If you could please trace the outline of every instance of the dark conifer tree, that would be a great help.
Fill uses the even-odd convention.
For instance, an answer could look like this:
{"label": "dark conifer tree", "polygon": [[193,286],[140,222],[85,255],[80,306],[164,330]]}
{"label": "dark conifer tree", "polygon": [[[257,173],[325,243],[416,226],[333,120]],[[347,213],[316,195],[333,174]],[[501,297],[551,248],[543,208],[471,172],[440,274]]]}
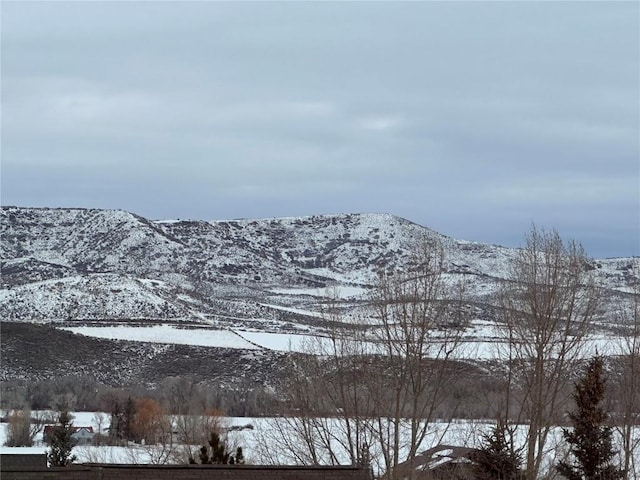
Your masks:
{"label": "dark conifer tree", "polygon": [[522,459],[521,455],[513,449],[506,436],[510,433],[506,424],[499,421],[490,433],[483,435],[483,445],[472,456],[476,478],[484,480],[515,480],[521,478],[522,474],[520,467]]}
{"label": "dark conifer tree", "polygon": [[[211,432],[211,435],[207,445],[202,446],[199,451],[199,459],[201,464],[244,464],[244,459],[243,452],[241,447],[237,448],[235,455],[233,455],[228,451],[225,443],[217,432]],[[197,463],[193,457],[189,457],[189,463],[193,464]]]}
{"label": "dark conifer tree", "polygon": [[200,463],[203,464],[208,464],[212,463],[208,453],[208,450],[207,446],[202,446],[200,449],[199,453]]}
{"label": "dark conifer tree", "polygon": [[123,437],[127,440],[135,440],[133,432],[133,426],[135,418],[136,410],[136,405],[134,400],[129,396],[125,405],[124,410],[122,416],[121,424],[122,432]]}
{"label": "dark conifer tree", "polygon": [[245,462],[242,447],[237,447],[236,452],[235,459],[235,463],[238,464],[244,464]]}
{"label": "dark conifer tree", "polygon": [[58,424],[54,426],[53,431],[50,437],[51,446],[47,454],[47,459],[50,466],[66,466],[74,462],[76,458],[72,453],[72,448],[76,445],[72,437],[73,429],[72,423],[73,417],[66,411],[61,411],[58,417]]}
{"label": "dark conifer tree", "polygon": [[225,464],[229,463],[230,454],[227,452],[226,445],[222,442],[218,433],[216,432],[212,432],[209,442],[211,449],[211,463],[218,464]]}
{"label": "dark conifer tree", "polygon": [[595,357],[589,363],[584,377],[577,382],[573,396],[577,410],[569,414],[573,429],[563,429],[563,436],[570,446],[570,453],[575,458],[573,462],[563,461],[558,464],[557,469],[560,474],[569,480],[616,480],[624,478],[623,472],[612,463],[615,453],[612,446],[612,428],[605,424],[609,416],[602,405],[605,392],[605,383],[603,377],[603,362],[601,357]]}

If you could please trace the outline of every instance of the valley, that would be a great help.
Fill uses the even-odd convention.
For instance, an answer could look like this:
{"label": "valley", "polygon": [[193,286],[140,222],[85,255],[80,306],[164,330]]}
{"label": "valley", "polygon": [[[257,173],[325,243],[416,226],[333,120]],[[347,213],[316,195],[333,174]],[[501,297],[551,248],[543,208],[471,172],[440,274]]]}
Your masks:
{"label": "valley", "polygon": [[[368,314],[381,274],[409,272],[416,264],[416,246],[434,241],[443,248],[442,279],[448,285],[464,285],[464,301],[456,307],[465,317],[455,328],[462,344],[454,358],[476,364],[498,361],[505,355],[505,331],[498,309],[500,289],[509,281],[510,267],[519,250],[453,239],[401,218],[385,214],[357,214],[229,221],[151,220],[120,210],[62,209],[3,207],[0,211],[2,243],[2,287],[0,291],[0,318],[2,322],[2,364],[0,376],[3,382],[35,381],[58,376],[91,375],[106,385],[156,385],[166,378],[185,375],[220,388],[261,386],[275,387],[289,354],[308,352],[316,338],[327,343],[338,328],[367,330],[370,345],[375,345],[375,328]],[[632,287],[640,275],[637,258],[591,259],[588,268],[603,297],[590,332],[585,356],[597,351],[615,357],[629,327],[624,310],[634,296]],[[433,331],[432,344],[438,344],[443,329]],[[241,379],[234,378],[233,365],[243,372]]]}

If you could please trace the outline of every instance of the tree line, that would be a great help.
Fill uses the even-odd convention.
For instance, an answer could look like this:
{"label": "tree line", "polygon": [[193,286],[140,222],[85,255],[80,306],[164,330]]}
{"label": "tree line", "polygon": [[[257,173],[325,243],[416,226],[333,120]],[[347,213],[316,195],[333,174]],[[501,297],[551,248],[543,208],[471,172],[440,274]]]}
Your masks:
{"label": "tree line", "polygon": [[176,406],[188,397],[187,403],[223,411],[232,416],[258,416],[276,414],[278,410],[278,398],[272,392],[260,386],[248,385],[244,388],[230,390],[212,382],[199,382],[188,376],[168,377],[152,386],[141,384],[116,387],[101,383],[93,377],[73,375],[70,371],[68,375],[41,380],[29,380],[15,379],[2,381],[2,395],[0,399],[0,407],[4,410],[24,409],[37,410],[59,410],[64,407],[74,411],[109,411],[115,397],[124,402],[130,396],[135,398],[144,397],[152,398],[161,404],[169,413],[175,413],[179,410]]}

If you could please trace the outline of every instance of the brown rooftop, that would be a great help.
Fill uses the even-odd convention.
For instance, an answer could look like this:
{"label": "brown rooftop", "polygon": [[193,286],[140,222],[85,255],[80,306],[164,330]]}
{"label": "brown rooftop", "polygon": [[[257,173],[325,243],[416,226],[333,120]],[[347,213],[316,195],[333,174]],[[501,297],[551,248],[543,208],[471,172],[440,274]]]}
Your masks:
{"label": "brown rooftop", "polygon": [[82,464],[65,467],[44,468],[40,466],[11,466],[2,462],[0,469],[2,480],[104,480],[188,480],[322,480],[372,480],[369,468],[353,466],[275,466],[253,465],[148,465]]}

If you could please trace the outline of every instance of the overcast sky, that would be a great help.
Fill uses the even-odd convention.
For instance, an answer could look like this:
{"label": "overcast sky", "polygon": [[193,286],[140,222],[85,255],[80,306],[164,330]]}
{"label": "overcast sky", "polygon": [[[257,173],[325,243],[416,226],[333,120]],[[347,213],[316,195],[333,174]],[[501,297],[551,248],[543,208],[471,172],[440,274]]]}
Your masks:
{"label": "overcast sky", "polygon": [[119,208],[153,219],[187,218],[207,220],[366,212],[393,213],[456,238],[513,246],[520,245],[532,222],[579,241],[595,257],[640,255],[640,43],[638,2],[424,2],[332,3],[118,2],[13,2],[1,1],[2,37],[2,205]]}

